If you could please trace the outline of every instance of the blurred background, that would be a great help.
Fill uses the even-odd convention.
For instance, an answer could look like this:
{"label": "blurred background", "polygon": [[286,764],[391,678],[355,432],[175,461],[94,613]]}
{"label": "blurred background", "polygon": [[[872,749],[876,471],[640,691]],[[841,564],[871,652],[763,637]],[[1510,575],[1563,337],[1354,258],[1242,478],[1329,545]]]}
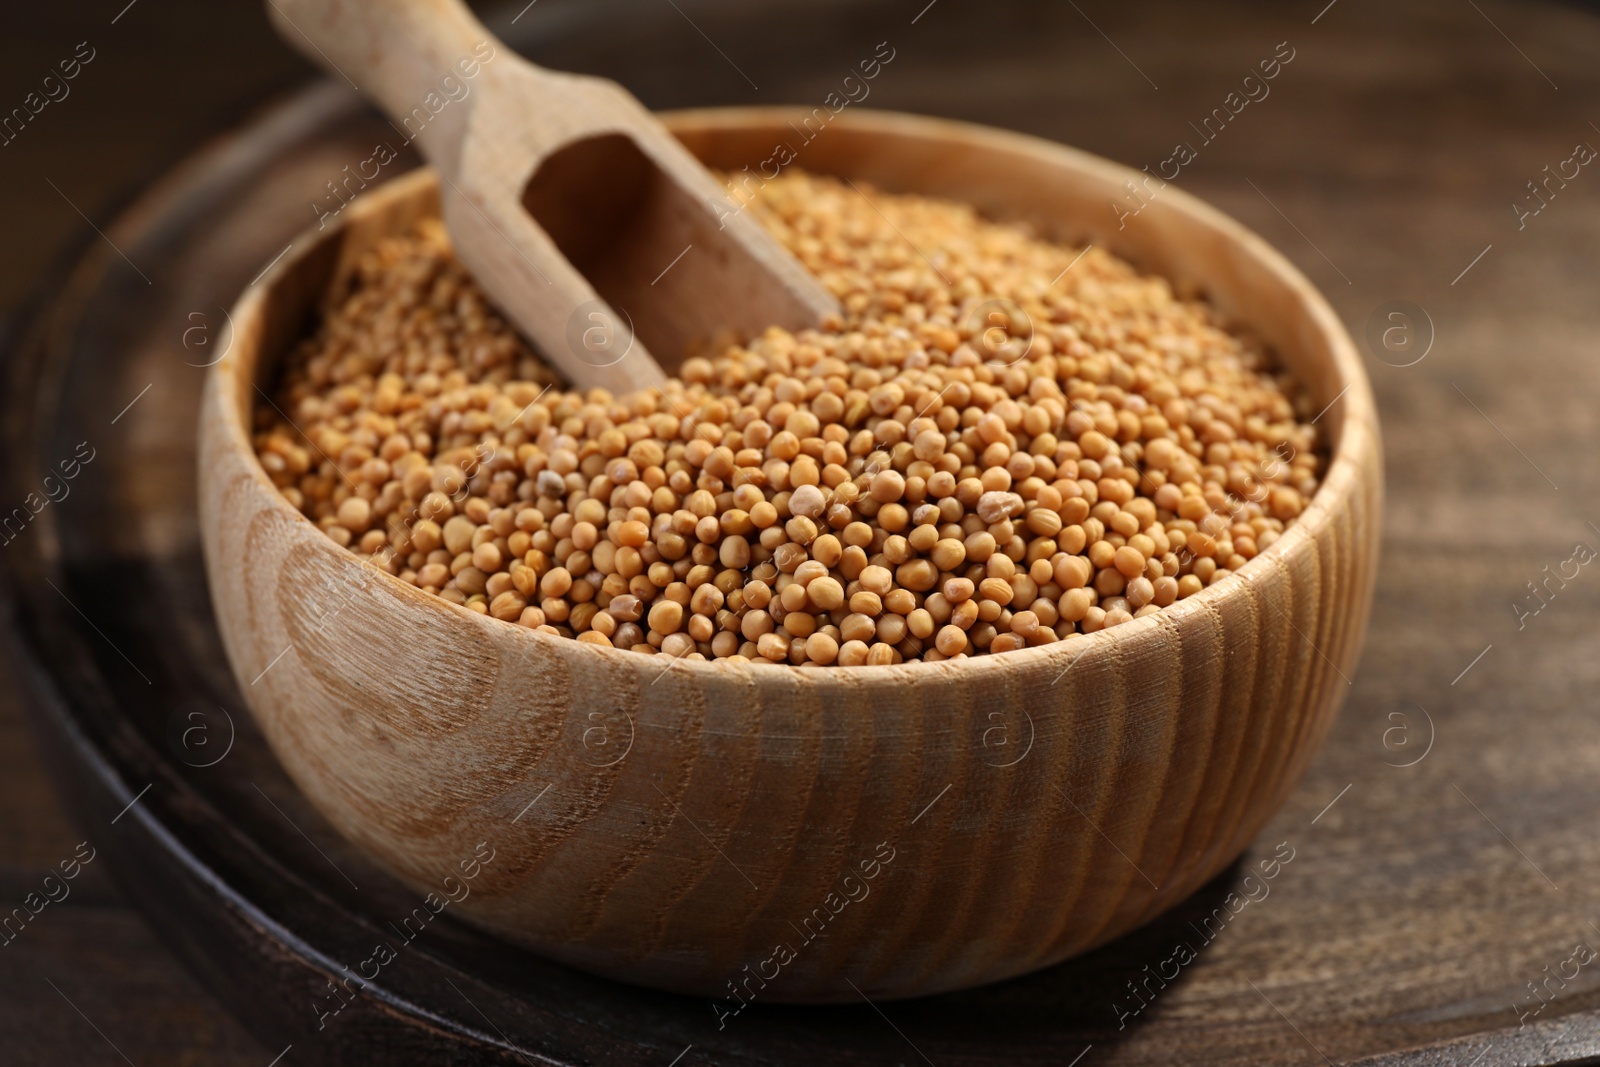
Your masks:
{"label": "blurred background", "polygon": [[[1180,140],[1203,146],[1177,183],[1235,216],[1283,251],[1326,293],[1364,352],[1383,416],[1389,489],[1382,568],[1366,654],[1335,732],[1266,841],[1294,835],[1304,856],[1280,890],[1328,925],[1300,943],[1287,903],[1251,915],[1259,941],[1219,947],[1206,963],[1245,999],[1247,973],[1285,990],[1245,1014],[1293,1062],[1331,1062],[1435,1039],[1500,1048],[1481,1062],[1591,1062],[1599,984],[1577,980],[1542,1021],[1572,1025],[1517,1053],[1516,999],[1580,937],[1596,942],[1593,767],[1600,765],[1600,729],[1593,721],[1600,583],[1581,577],[1553,601],[1525,599],[1545,566],[1570,558],[1575,541],[1600,546],[1595,463],[1600,303],[1594,299],[1600,177],[1569,161],[1600,140],[1600,19],[1594,6],[1469,0],[1408,4],[1353,0],[1235,3],[923,0],[746,5],[670,0],[642,4],[522,1],[478,8],[495,31],[567,42],[540,59],[612,73],[650,105],[818,103],[878,39],[898,50],[867,105],[981,121],[1056,139],[1135,167],[1157,166]],[[63,97],[0,137],[0,318],[13,325],[61,280],[49,271],[98,241],[128,200],[193,150],[314,76],[276,37],[258,3],[89,0],[8,10],[0,38],[0,116],[21,105],[66,58],[88,56]],[[89,864],[55,913],[0,950],[0,1063],[265,1065],[278,1050],[258,1043],[189,975],[118,889],[106,864]],[[0,685],[0,904],[22,899],[81,840],[38,760],[18,686]],[[1213,142],[1202,142],[1191,127],[1283,42],[1294,56],[1279,78]],[[1080,1023],[1104,1054],[1117,1040],[1102,1009]],[[1352,1034],[1355,1019],[1394,1034],[1369,1041]],[[1432,921],[1413,946],[1393,951],[1408,929]]]}

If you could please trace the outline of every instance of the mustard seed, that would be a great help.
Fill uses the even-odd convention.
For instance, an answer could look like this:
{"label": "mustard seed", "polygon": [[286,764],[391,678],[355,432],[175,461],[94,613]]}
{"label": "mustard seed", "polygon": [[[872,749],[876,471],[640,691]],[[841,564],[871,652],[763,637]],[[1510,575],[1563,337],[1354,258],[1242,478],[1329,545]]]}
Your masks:
{"label": "mustard seed", "polygon": [[669,635],[676,632],[682,624],[683,616],[683,607],[674,600],[663,599],[656,602],[651,608],[648,614],[648,623],[652,632],[664,635]]}
{"label": "mustard seed", "polygon": [[844,588],[837,579],[829,576],[823,576],[814,579],[806,585],[805,592],[812,606],[819,611],[834,611],[845,603]]}
{"label": "mustard seed", "polygon": [[1113,555],[1113,563],[1117,570],[1126,578],[1130,579],[1138,577],[1143,572],[1145,565],[1145,557],[1135,548],[1130,545],[1125,545],[1116,549]]}
{"label": "mustard seed", "polygon": [[[254,444],[267,474],[290,502],[338,544],[399,578],[478,613],[555,635],[646,654],[848,666],[1010,652],[1124,624],[1222,583],[1281,537],[1315,494],[1324,461],[1306,397],[1254,338],[1225,329],[1217,312],[1100,249],[1062,247],[953,203],[872,191],[869,203],[847,184],[789,169],[749,204],[751,212],[845,303],[843,320],[797,334],[779,329],[692,357],[658,392],[565,391],[461,268],[436,220],[378,242],[361,256],[350,292],[288,357],[279,397],[255,411]],[[989,361],[992,347],[965,311],[990,298],[1016,302],[1032,323],[1032,342],[1011,366]],[[938,272],[906,247],[946,249]]]}
{"label": "mustard seed", "polygon": [[948,657],[957,655],[965,651],[968,645],[968,635],[966,631],[956,625],[948,625],[939,630],[935,642],[935,646],[940,653]]}

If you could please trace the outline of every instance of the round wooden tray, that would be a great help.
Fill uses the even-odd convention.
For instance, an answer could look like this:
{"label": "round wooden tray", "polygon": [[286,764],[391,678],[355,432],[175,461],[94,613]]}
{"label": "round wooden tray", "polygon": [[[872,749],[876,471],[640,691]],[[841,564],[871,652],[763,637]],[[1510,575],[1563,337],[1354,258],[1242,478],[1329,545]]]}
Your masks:
{"label": "round wooden tray", "polygon": [[[1461,403],[1439,418],[1442,439],[1475,434],[1471,467],[1403,427],[1387,428],[1392,454],[1433,473],[1400,472],[1369,652],[1345,715],[1302,787],[1239,865],[1158,921],[1086,957],[1000,986],[918,1001],[825,1008],[752,1007],[721,1025],[710,1004],[595,979],[499,944],[443,914],[409,942],[396,929],[420,902],[343,843],[294,791],[255,731],[221,654],[205,589],[196,529],[194,420],[204,371],[226,340],[224,307],[330,201],[325,185],[397,135],[340,85],[326,83],[278,106],[189,159],[86,244],[7,348],[0,500],[21,501],[65,461],[80,460],[65,497],[42,508],[2,553],[9,592],[0,649],[20,663],[50,760],[86,834],[176,952],[283,1063],[834,1064],[1578,1063],[1600,1054],[1600,967],[1587,966],[1519,1029],[1517,1010],[1539,1007],[1524,985],[1560,968],[1578,940],[1600,945],[1582,888],[1596,864],[1593,729],[1579,703],[1588,637],[1550,618],[1533,673],[1515,668],[1509,599],[1546,562],[1571,555],[1566,528],[1531,547],[1459,546],[1456,567],[1494,595],[1450,592],[1426,542],[1465,490],[1524,492],[1533,473]],[[1359,326],[1385,299],[1415,297],[1458,330],[1482,325],[1494,277],[1538,248],[1533,238],[1446,285],[1482,246],[1514,241],[1498,201],[1585,135],[1580,100],[1593,98],[1597,30],[1576,13],[1547,8],[1543,32],[1514,33],[1563,84],[1556,95],[1470,7],[1455,16],[1332,14],[1160,6],[1161,33],[1091,8],[1113,45],[1069,6],[914,4],[892,10],[831,1],[746,7],[731,3],[543,5],[506,32],[540,63],[618,76],[653,106],[821,100],[883,40],[897,52],[873,87],[871,104],[1012,125],[1142,165],[1285,38],[1298,52],[1254,122],[1208,155],[1190,186],[1283,244]],[[1534,126],[1559,154],[1479,161],[1504,187],[1453,201],[1450,239],[1422,269],[1385,265],[1369,249],[1396,231],[1392,210],[1339,193],[1424,125],[1437,121],[1456,77],[1504,84],[1505,109],[1470,115],[1481,152]],[[1374,70],[1406,61],[1393,33],[1427,32],[1448,44],[1463,74],[1436,73],[1435,94],[1401,92],[1372,107]],[[1431,402],[1452,379],[1435,361],[1413,372],[1372,364],[1388,411]],[[1482,402],[1515,380],[1496,376],[1492,346],[1463,344],[1464,388]],[[1452,188],[1444,135],[1422,154],[1423,194]],[[401,949],[357,994],[340,986],[383,940]],[[1242,877],[1290,849],[1295,857],[1246,904]],[[1513,695],[1542,727],[1506,737],[1503,716]],[[1288,200],[1296,178],[1309,173],[1323,191]],[[1570,466],[1550,472],[1567,487],[1586,480]],[[1180,942],[1199,950],[1193,963],[1172,964]],[[1367,274],[1348,290],[1336,263]],[[1486,644],[1490,658],[1449,683]],[[1419,611],[1438,637],[1414,637]],[[415,164],[403,155],[382,178]]]}

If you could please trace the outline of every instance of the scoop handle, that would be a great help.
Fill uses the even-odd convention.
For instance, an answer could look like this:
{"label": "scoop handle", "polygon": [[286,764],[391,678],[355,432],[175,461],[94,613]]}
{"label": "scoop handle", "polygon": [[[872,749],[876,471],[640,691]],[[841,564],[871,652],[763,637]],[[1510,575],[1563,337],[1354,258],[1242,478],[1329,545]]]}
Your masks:
{"label": "scoop handle", "polygon": [[469,110],[464,104],[471,90],[470,82],[488,61],[514,55],[458,0],[265,0],[270,20],[287,43],[379,105],[409,140],[417,140],[429,161],[447,173],[454,173]]}

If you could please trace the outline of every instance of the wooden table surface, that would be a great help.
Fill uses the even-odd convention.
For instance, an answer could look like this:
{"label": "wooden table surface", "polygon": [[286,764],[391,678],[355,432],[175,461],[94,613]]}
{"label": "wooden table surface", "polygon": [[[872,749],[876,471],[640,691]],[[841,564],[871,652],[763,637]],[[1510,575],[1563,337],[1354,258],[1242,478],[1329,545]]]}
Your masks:
{"label": "wooden table surface", "polygon": [[[997,5],[991,35],[969,43],[991,61],[981,82],[954,80],[908,62],[901,86],[885,79],[872,103],[892,108],[903,91],[953,117],[1007,123],[1139,166],[1159,167],[1180,140],[1199,149],[1176,181],[1242,220],[1286,252],[1325,290],[1358,339],[1374,339],[1369,366],[1383,417],[1389,485],[1382,570],[1366,653],[1329,742],[1262,843],[1291,842],[1297,859],[1205,952],[1190,979],[1165,990],[1139,1021],[1153,1042],[1164,1018],[1258,1028],[1271,1062],[1349,1062],[1377,1044],[1355,1018],[1421,1044],[1455,1023],[1491,1035],[1440,1053],[1438,1063],[1569,1063],[1600,1054],[1600,962],[1564,979],[1559,1002],[1540,1012],[1527,983],[1572,970],[1577,946],[1599,946],[1597,795],[1600,580],[1583,561],[1600,549],[1600,475],[1594,462],[1600,314],[1591,273],[1600,230],[1600,180],[1576,146],[1600,146],[1600,21],[1580,8],[1465,1],[1403,7],[1358,0],[1252,7],[1144,2],[1131,9],[1085,0],[1076,5]],[[114,2],[89,9],[32,9],[0,36],[0,105],[9,108],[82,40],[97,50],[65,101],[47,108],[0,157],[0,207],[9,254],[0,265],[0,306],[11,308],[64,236],[106,218],[107,198],[302,68],[273,42],[255,6]],[[101,869],[90,863],[66,900],[0,950],[0,1062],[266,1064],[272,1057],[219,1009],[150,934]],[[6,908],[36,888],[79,842],[36,764],[12,691],[0,675],[0,896]],[[1245,106],[1212,142],[1192,129],[1282,43],[1294,51],[1264,99]],[[905,30],[908,59],[918,34],[941,35],[941,0]],[[1271,1000],[1214,1002],[1202,991],[1267,985]],[[638,89],[654,102],[684,104],[642,64]],[[665,47],[704,48],[690,28]],[[1114,1032],[1083,1063],[1116,1053]]]}
{"label": "wooden table surface", "polygon": [[[37,4],[5,12],[0,27],[0,96],[7,114],[86,41],[93,57],[68,84],[66,97],[50,104],[15,139],[0,148],[0,225],[6,253],[0,260],[0,315],[14,314],[66,243],[86,229],[80,209],[102,225],[109,205],[162,170],[192,145],[247,114],[263,97],[289,89],[308,69],[273,39],[258,4],[138,3],[112,23],[127,0],[85,4]],[[271,1057],[191,978],[117,889],[106,869],[91,862],[71,884],[71,894],[0,950],[0,1062],[9,1065],[82,1064],[175,1064],[196,1067],[263,1067]],[[0,899],[7,913],[73,853],[83,836],[67,819],[38,759],[7,665],[0,662]]]}

